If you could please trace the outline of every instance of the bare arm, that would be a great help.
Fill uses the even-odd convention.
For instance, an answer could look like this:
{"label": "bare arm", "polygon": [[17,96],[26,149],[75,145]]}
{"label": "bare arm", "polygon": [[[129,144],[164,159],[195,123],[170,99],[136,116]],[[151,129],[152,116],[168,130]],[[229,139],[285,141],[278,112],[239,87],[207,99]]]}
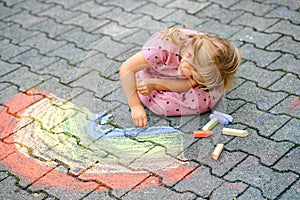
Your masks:
{"label": "bare arm", "polygon": [[135,73],[149,66],[142,53],[143,52],[138,52],[123,63],[120,69],[120,76],[122,87],[130,108],[131,110],[132,119],[137,126],[145,127],[148,123],[146,113],[138,96],[136,82]]}

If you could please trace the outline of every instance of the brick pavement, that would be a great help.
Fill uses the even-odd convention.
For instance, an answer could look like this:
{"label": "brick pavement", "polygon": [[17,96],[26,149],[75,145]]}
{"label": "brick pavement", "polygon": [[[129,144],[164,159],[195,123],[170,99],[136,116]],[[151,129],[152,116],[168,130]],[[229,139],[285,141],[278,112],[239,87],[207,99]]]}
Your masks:
{"label": "brick pavement", "polygon": [[[0,170],[0,199],[186,199],[300,199],[300,154],[299,150],[300,118],[300,36],[299,32],[300,4],[299,0],[204,0],[200,1],[166,0],[158,1],[108,0],[0,0]],[[239,138],[220,135],[221,125],[216,126],[215,134],[211,138],[194,140],[189,131],[202,127],[207,121],[208,115],[165,118],[148,113],[151,126],[178,126],[181,132],[167,138],[157,137],[117,140],[110,139],[108,144],[88,137],[84,129],[91,120],[92,114],[109,109],[113,118],[108,119],[110,125],[127,129],[133,126],[125,99],[122,93],[118,75],[119,67],[124,60],[138,50],[152,33],[168,26],[186,27],[216,33],[233,41],[243,51],[243,62],[238,72],[238,79],[235,87],[218,106],[223,111],[233,115],[234,121],[229,127],[249,130],[249,137]],[[218,161],[211,160],[211,153],[218,142],[225,143],[225,148]]]}

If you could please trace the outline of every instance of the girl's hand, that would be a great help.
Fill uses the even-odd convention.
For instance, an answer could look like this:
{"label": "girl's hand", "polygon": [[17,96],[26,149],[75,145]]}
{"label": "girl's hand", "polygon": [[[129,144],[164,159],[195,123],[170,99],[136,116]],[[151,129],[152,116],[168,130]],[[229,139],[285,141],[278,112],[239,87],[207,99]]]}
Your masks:
{"label": "girl's hand", "polygon": [[143,127],[147,127],[145,126],[149,123],[148,122],[147,116],[145,110],[142,105],[137,105],[139,106],[135,106],[131,108],[131,113],[132,119],[136,126]]}
{"label": "girl's hand", "polygon": [[137,82],[137,89],[139,93],[145,96],[148,95],[150,95],[153,90],[155,90],[155,81],[152,80],[154,79],[148,78],[144,78],[142,79],[138,79]]}

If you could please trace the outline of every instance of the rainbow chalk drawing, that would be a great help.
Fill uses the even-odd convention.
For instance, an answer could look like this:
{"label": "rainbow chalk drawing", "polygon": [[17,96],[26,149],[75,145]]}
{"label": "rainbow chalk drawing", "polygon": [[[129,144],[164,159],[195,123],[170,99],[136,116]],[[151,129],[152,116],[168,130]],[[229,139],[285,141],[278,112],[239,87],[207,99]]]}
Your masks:
{"label": "rainbow chalk drawing", "polygon": [[[152,187],[163,183],[167,184],[177,182],[194,168],[191,163],[184,162],[183,145],[184,134],[174,127],[148,127],[144,129],[127,128],[123,129],[111,126],[109,122],[110,114],[104,111],[95,115],[86,108],[78,108],[73,104],[46,92],[35,89],[18,94],[7,101],[0,108],[0,162],[10,171],[18,176],[22,181],[42,187],[54,187],[58,190],[84,190],[119,189],[132,188],[143,181],[142,187]],[[150,181],[145,181],[148,177],[152,177]]]}

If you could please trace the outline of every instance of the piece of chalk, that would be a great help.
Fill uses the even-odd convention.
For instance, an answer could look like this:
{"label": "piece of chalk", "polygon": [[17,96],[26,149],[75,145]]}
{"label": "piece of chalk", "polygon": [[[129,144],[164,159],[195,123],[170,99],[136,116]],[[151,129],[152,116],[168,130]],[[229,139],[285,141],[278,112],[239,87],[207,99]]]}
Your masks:
{"label": "piece of chalk", "polygon": [[220,123],[226,125],[228,125],[230,123],[228,119],[222,116],[214,114],[210,114],[209,117],[209,119],[217,118],[219,122]]}
{"label": "piece of chalk", "polygon": [[246,137],[248,134],[249,133],[245,130],[243,130],[228,128],[223,128],[222,132],[224,135],[228,135],[242,137]]}
{"label": "piece of chalk", "polygon": [[219,157],[224,147],[224,144],[218,144],[215,149],[212,155],[212,157],[214,160],[218,160]]}
{"label": "piece of chalk", "polygon": [[214,111],[213,114],[225,117],[229,122],[232,122],[233,120],[232,116],[229,115],[218,111]]}
{"label": "piece of chalk", "polygon": [[208,137],[214,133],[212,131],[208,131],[198,130],[193,132],[194,134],[194,138],[204,138]]}
{"label": "piece of chalk", "polygon": [[212,128],[218,124],[218,119],[216,118],[212,118],[214,119],[211,119],[208,123],[203,126],[202,130],[206,131],[210,131]]}

